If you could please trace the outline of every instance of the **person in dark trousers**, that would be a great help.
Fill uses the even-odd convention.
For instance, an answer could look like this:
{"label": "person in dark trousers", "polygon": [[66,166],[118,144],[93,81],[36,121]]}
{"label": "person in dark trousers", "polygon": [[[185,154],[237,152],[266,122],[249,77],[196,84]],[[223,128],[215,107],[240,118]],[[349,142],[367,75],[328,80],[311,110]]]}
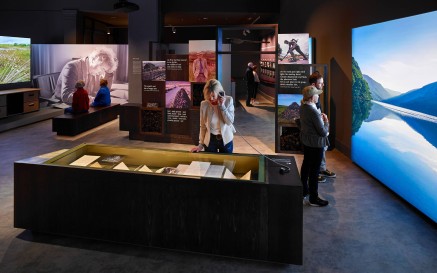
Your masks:
{"label": "person in dark trousers", "polygon": [[246,69],[244,78],[246,82],[247,86],[247,93],[246,106],[251,107],[252,107],[251,100],[253,98],[253,94],[255,85],[255,79],[253,74],[253,70],[254,64],[251,62],[249,62]]}
{"label": "person in dark trousers", "polygon": [[205,99],[201,102],[200,109],[200,120],[199,145],[191,149],[191,152],[199,152],[205,150],[206,152],[233,153],[233,138],[236,131],[233,125],[235,112],[233,100],[232,96],[226,96],[225,92],[221,84],[218,80],[212,79],[206,82],[203,92]]}
{"label": "person in dark trousers", "polygon": [[319,95],[324,91],[318,89],[314,86],[309,85],[302,90],[303,97],[300,108],[300,138],[304,148],[304,156],[301,168],[301,180],[303,187],[303,192],[304,202],[309,194],[309,204],[312,206],[325,206],[329,204],[329,202],[320,198],[318,194],[318,179],[323,153],[324,147],[329,145],[328,135],[329,133],[329,120],[325,113],[321,113],[316,109],[316,104],[319,99]]}
{"label": "person in dark trousers", "polygon": [[[336,174],[332,171],[328,170],[326,164],[326,151],[328,147],[327,145],[326,147],[324,147],[323,155],[320,169],[320,173],[318,179],[320,183],[322,183],[326,182],[327,177],[331,178],[335,178]],[[324,84],[324,80],[322,76],[319,71],[316,71],[310,75],[309,80],[310,85],[315,86],[318,90],[323,90]],[[320,102],[319,100],[316,104],[318,110],[321,112],[321,107]]]}
{"label": "person in dark trousers", "polygon": [[257,65],[254,65],[253,67],[254,83],[254,87],[252,97],[250,104],[254,105],[259,103],[256,100],[256,96],[257,94],[260,81],[259,77],[257,73]]}

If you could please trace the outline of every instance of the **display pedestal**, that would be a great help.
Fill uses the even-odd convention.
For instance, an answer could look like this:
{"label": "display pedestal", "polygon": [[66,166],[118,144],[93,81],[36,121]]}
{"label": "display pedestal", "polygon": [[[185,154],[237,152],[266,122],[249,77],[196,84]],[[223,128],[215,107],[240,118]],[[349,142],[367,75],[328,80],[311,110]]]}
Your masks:
{"label": "display pedestal", "polygon": [[[290,173],[280,174],[280,166],[259,156],[235,154],[229,155],[167,151],[110,147],[93,154],[123,155],[127,165],[148,161],[149,167],[159,160],[168,166],[177,161],[205,160],[216,163],[236,161],[234,171],[239,178],[234,179],[164,174],[102,168],[72,166],[71,162],[91,153],[87,146],[67,152],[66,156],[44,163],[42,159],[34,158],[19,161],[14,163],[14,227],[28,229],[34,231],[156,247],[292,264],[302,264],[302,187],[294,158],[290,156],[271,156],[290,167]],[[245,180],[239,175],[246,173],[248,167],[252,172],[252,180]],[[137,154],[136,160],[128,159],[131,154]]]}
{"label": "display pedestal", "polygon": [[158,108],[144,107],[140,104],[132,103],[128,103],[120,106],[120,130],[125,131],[129,131],[129,139],[134,140],[141,140],[151,142],[155,142],[176,143],[197,145],[199,141],[199,108],[194,108],[185,110],[187,119],[185,122],[186,126],[183,127],[184,132],[178,133],[174,130],[169,130],[170,123],[166,122],[168,113],[166,112],[164,108]]}

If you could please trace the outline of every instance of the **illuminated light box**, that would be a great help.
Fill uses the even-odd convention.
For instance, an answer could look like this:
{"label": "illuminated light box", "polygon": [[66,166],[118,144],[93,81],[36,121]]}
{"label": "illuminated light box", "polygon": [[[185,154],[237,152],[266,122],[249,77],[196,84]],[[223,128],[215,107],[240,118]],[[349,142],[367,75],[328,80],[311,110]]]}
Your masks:
{"label": "illuminated light box", "polygon": [[351,155],[353,161],[437,223],[437,81],[434,70],[437,65],[437,29],[428,27],[437,24],[437,11],[352,29],[352,89],[353,93]]}

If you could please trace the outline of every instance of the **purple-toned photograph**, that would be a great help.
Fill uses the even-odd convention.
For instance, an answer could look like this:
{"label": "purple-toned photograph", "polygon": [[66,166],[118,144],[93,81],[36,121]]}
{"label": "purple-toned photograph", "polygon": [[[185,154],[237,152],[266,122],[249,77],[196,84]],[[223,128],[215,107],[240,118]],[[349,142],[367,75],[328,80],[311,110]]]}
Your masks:
{"label": "purple-toned photograph", "polygon": [[122,104],[128,102],[128,45],[115,45],[57,44],[32,44],[32,64],[33,78],[37,83],[41,91],[40,97],[56,99],[64,103],[70,104],[75,90],[75,83],[82,79],[85,83],[84,88],[93,100],[100,88],[100,79],[106,79],[108,83],[107,86],[109,88],[112,102]]}
{"label": "purple-toned photograph", "polygon": [[170,108],[187,109],[191,107],[191,86],[190,82],[186,81],[166,81],[166,89],[165,100],[166,108]]}

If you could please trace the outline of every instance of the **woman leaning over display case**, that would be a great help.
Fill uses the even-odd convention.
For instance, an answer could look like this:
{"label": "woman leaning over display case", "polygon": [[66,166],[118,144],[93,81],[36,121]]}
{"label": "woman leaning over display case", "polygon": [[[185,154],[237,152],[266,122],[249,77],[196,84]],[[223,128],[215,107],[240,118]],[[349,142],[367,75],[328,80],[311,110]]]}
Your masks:
{"label": "woman leaning over display case", "polygon": [[234,120],[234,107],[233,98],[230,96],[226,96],[221,84],[218,80],[212,79],[207,82],[203,90],[204,99],[201,103],[200,108],[200,122],[199,145],[191,149],[191,152],[199,152],[203,150],[208,152],[231,153],[233,152],[233,138],[235,131],[233,124]]}

